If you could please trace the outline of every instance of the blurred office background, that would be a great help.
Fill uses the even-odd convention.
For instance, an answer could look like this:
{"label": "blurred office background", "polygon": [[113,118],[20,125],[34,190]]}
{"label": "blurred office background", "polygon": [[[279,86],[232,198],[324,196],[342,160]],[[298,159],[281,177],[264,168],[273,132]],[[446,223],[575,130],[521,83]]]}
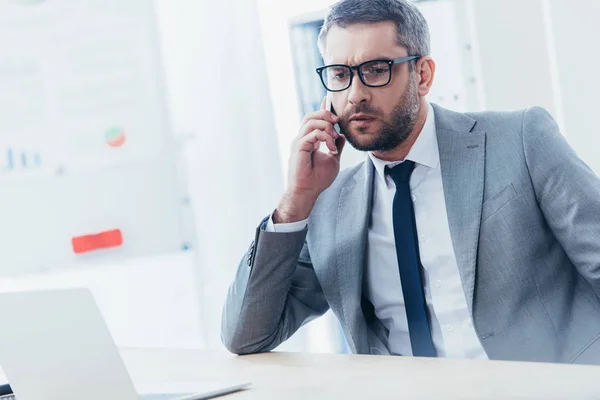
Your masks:
{"label": "blurred office background", "polygon": [[[0,0],[0,291],[78,286],[91,287],[118,346],[195,347],[224,350],[220,342],[220,313],[227,289],[261,219],[275,208],[286,183],[288,149],[304,114],[318,107],[325,93],[314,70],[321,62],[315,40],[330,0],[36,0]],[[595,171],[600,171],[595,99],[600,90],[600,56],[595,54],[593,43],[600,34],[600,2],[596,0],[433,0],[415,2],[430,22],[433,55],[438,65],[436,81],[429,100],[456,111],[511,110],[540,104],[553,114],[569,142]],[[346,352],[335,319],[329,314],[304,327],[282,350],[321,352]],[[345,167],[361,162],[364,155],[348,147],[342,160]],[[95,249],[103,243],[112,248]]]}

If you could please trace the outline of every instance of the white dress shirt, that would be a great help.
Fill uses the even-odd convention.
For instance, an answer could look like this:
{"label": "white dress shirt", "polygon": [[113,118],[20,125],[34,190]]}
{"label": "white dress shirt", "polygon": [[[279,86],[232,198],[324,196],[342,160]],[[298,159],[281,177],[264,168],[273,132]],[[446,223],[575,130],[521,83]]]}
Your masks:
{"label": "white dress shirt", "polygon": [[[433,107],[429,105],[426,123],[406,158],[416,163],[410,181],[410,186],[414,206],[421,260],[424,269],[423,282],[425,296],[431,320],[431,333],[438,357],[480,359],[487,359],[486,354],[474,329],[471,316],[469,312],[451,240],[442,180]],[[372,303],[377,317],[389,331],[388,346],[392,354],[412,355],[412,351],[396,253],[393,224],[393,199],[396,191],[394,181],[384,173],[386,165],[393,167],[401,162],[385,162],[368,153],[376,169],[371,223],[368,233],[367,261],[364,274],[365,295]],[[268,222],[266,229],[273,232],[288,232],[306,228],[307,220],[289,224],[273,224],[272,217]]]}

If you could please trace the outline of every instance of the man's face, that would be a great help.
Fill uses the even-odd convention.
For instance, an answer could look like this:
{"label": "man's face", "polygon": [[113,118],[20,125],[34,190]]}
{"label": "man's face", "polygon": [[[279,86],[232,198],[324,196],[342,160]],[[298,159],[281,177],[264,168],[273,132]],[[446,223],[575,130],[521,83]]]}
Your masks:
{"label": "man's face", "polygon": [[[420,100],[416,73],[411,73],[408,63],[392,65],[392,79],[388,86],[373,88],[364,85],[355,70],[351,87],[344,91],[331,93],[332,105],[341,118],[340,125],[349,143],[358,150],[383,152],[394,149],[408,137],[414,128],[418,115]],[[397,33],[395,25],[391,21],[374,24],[357,24],[344,28],[333,26],[327,35],[325,52],[326,64],[344,64],[355,66],[372,59],[386,59],[390,60],[411,55],[404,48],[399,46],[396,39]]]}

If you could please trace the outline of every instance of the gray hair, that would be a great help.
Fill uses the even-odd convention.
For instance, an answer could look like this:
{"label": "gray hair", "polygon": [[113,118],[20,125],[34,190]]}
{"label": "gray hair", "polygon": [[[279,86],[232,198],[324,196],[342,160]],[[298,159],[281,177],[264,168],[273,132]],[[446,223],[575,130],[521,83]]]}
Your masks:
{"label": "gray hair", "polygon": [[415,5],[406,0],[342,0],[332,6],[327,15],[318,39],[318,44],[321,54],[325,55],[325,47],[326,37],[330,29],[334,26],[345,28],[351,25],[360,23],[369,24],[391,21],[397,26],[397,43],[408,50],[408,55],[427,56],[430,51],[430,35],[428,25],[424,17]]}

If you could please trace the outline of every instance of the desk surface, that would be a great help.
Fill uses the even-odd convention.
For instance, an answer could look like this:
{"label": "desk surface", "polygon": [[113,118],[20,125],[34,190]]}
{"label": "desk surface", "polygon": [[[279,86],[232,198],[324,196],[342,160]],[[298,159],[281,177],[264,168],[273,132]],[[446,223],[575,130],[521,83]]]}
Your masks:
{"label": "desk surface", "polygon": [[600,399],[600,367],[588,366],[480,361],[425,359],[402,357],[273,353],[240,357],[196,350],[122,349],[122,354],[134,381],[139,383],[186,382],[213,380],[232,380],[249,381],[253,383],[252,389],[225,397],[228,399],[332,399],[399,398],[456,399],[509,398],[570,399]]}

